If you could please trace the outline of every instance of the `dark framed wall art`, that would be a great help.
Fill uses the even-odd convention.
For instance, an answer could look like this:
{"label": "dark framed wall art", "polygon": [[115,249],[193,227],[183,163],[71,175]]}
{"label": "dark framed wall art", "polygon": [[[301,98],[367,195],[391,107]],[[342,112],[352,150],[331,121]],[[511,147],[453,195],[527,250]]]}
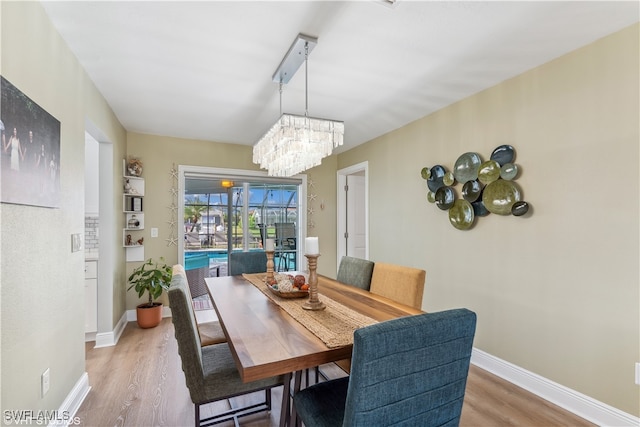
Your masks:
{"label": "dark framed wall art", "polygon": [[60,122],[33,101],[3,77],[0,77],[1,84],[0,125],[0,169],[1,173],[0,202],[7,203],[38,206],[52,208],[60,208]]}

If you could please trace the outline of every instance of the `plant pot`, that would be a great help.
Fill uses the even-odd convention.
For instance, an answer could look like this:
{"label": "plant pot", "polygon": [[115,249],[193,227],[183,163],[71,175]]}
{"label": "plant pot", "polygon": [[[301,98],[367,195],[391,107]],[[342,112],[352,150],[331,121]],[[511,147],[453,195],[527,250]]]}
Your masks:
{"label": "plant pot", "polygon": [[160,323],[162,319],[163,304],[156,302],[151,307],[146,304],[142,304],[138,305],[136,309],[137,321],[139,327],[144,329],[156,327]]}

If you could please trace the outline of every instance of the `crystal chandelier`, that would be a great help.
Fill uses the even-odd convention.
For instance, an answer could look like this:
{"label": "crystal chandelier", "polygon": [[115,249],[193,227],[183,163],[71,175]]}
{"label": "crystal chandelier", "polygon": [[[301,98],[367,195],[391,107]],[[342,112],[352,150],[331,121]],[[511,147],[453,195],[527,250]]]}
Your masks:
{"label": "crystal chandelier", "polygon": [[344,123],[340,121],[309,117],[308,113],[307,62],[310,50],[315,46],[317,39],[300,34],[294,42],[274,75],[273,80],[280,83],[280,104],[282,100],[282,85],[289,81],[304,59],[305,65],[305,115],[282,114],[278,120],[253,147],[253,162],[268,170],[268,175],[272,176],[289,177],[316,166],[320,165],[323,158],[331,155],[333,149],[343,144]]}

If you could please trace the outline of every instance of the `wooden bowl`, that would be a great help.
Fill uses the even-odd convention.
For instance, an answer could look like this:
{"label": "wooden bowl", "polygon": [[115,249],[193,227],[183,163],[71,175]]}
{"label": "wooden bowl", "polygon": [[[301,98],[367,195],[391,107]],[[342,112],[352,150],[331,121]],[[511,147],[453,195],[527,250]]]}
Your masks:
{"label": "wooden bowl", "polygon": [[267,286],[272,293],[283,298],[301,298],[308,297],[309,295],[309,291],[307,290],[300,290],[288,292],[282,292],[278,289],[274,289],[271,285],[267,285]]}

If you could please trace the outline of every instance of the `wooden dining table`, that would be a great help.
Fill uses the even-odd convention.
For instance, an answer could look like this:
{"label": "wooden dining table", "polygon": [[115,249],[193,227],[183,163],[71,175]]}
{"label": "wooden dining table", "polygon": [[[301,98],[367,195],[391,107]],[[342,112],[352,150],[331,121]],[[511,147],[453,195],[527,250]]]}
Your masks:
{"label": "wooden dining table", "polygon": [[[284,374],[285,380],[280,425],[284,427],[289,421],[289,415],[291,411],[289,395],[292,375],[323,364],[351,358],[352,344],[330,349],[324,342],[243,276],[233,276],[206,278],[206,284],[219,320],[224,331],[240,375],[244,383]],[[382,321],[404,316],[422,313],[422,311],[355,287],[346,285],[324,276],[318,275],[318,287],[321,299],[325,297],[337,302],[354,311],[378,321]],[[293,388],[299,388],[299,374]]]}

